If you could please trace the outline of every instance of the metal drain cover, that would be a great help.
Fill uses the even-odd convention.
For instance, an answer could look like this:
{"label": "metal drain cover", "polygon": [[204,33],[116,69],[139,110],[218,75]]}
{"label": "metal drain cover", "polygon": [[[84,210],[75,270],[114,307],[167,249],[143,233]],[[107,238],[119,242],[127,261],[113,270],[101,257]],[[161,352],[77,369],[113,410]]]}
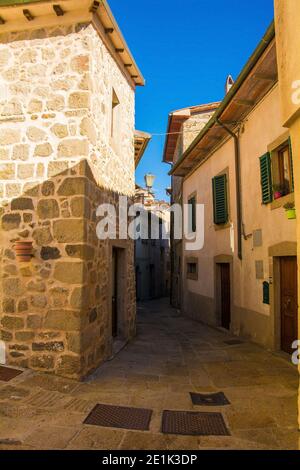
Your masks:
{"label": "metal drain cover", "polygon": [[188,412],[180,411],[165,411],[163,412],[162,425],[162,432],[165,434],[172,434],[198,436],[229,436],[230,433],[226,426],[225,422],[221,413]]}
{"label": "metal drain cover", "polygon": [[190,395],[192,400],[193,405],[204,406],[221,406],[230,405],[229,401],[226,397],[223,392],[216,393],[212,394],[206,394],[192,393],[191,391]]}
{"label": "metal drain cover", "polygon": [[230,345],[239,345],[244,344],[244,342],[236,339],[234,339],[230,340],[224,341],[225,344]]}
{"label": "metal drain cover", "polygon": [[149,427],[152,414],[152,410],[139,408],[124,407],[118,406],[98,404],[93,409],[84,422],[84,424],[125,429],[139,430],[144,431],[149,430]]}
{"label": "metal drain cover", "polygon": [[0,381],[8,382],[18,376],[23,373],[22,371],[6,367],[2,366],[0,366]]}

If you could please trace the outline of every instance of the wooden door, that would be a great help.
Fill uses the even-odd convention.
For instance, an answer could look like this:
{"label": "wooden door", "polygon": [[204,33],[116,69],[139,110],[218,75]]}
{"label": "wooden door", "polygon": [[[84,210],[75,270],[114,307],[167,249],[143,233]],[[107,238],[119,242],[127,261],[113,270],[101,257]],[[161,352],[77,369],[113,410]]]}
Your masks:
{"label": "wooden door", "polygon": [[221,263],[220,266],[221,291],[221,323],[222,327],[229,330],[231,322],[231,300],[230,277],[230,263]]}
{"label": "wooden door", "polygon": [[112,255],[112,335],[114,338],[117,337],[118,333],[118,250],[115,248],[113,248]]}
{"label": "wooden door", "polygon": [[280,260],[280,274],[281,320],[281,349],[290,354],[293,352],[291,345],[298,337],[298,309],[297,286],[297,257],[282,257]]}

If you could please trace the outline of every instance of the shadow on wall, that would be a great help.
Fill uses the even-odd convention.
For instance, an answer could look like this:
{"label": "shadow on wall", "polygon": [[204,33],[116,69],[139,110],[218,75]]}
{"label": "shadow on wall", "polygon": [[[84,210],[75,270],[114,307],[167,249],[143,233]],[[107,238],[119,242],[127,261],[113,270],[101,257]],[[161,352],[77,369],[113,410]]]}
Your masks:
{"label": "shadow on wall", "polygon": [[[0,207],[1,223],[1,268],[2,272],[1,293],[0,336],[2,347],[0,354],[3,360],[5,344],[6,363],[12,365],[44,371],[81,380],[112,354],[112,306],[111,302],[112,276],[112,248],[115,243],[120,247],[120,242],[98,240],[96,233],[97,218],[96,211],[100,203],[112,203],[118,211],[119,194],[98,185],[87,161],[83,160],[70,168],[63,168],[64,162],[50,162],[48,169],[49,179],[39,184],[26,183],[22,194],[8,202],[3,200]],[[131,339],[135,333],[135,294],[134,245],[131,240],[125,240],[121,246],[126,252],[126,263],[123,271],[122,316],[118,333],[125,339]],[[18,240],[33,241],[33,257],[29,263],[17,261],[13,245]]]}

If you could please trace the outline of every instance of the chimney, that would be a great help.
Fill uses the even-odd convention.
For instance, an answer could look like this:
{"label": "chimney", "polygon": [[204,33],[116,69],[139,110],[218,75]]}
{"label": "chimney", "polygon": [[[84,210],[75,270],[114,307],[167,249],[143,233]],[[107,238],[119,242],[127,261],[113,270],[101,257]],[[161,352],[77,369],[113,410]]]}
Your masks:
{"label": "chimney", "polygon": [[225,90],[225,94],[227,94],[230,90],[234,84],[234,81],[231,75],[228,75],[227,80],[226,78]]}

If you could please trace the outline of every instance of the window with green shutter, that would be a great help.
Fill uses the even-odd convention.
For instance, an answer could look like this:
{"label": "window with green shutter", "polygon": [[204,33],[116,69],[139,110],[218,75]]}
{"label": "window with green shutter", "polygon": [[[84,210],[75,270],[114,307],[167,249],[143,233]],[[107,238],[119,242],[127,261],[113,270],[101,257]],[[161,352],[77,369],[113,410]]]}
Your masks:
{"label": "window with green shutter", "polygon": [[212,179],[213,193],[214,217],[214,223],[218,225],[228,223],[228,212],[227,189],[227,174],[217,176]]}
{"label": "window with green shutter", "polygon": [[290,167],[290,176],[291,182],[290,180],[291,188],[291,192],[294,192],[294,182],[293,165],[293,159],[292,144],[290,136],[288,140],[289,142],[289,149]]}
{"label": "window with green shutter", "polygon": [[273,195],[272,186],[272,181],[271,162],[270,153],[267,153],[260,157],[260,167],[261,177],[262,199],[262,203],[265,204],[272,202]]}
{"label": "window with green shutter", "polygon": [[189,233],[195,233],[196,231],[196,197],[194,196],[188,200],[188,223]]}

